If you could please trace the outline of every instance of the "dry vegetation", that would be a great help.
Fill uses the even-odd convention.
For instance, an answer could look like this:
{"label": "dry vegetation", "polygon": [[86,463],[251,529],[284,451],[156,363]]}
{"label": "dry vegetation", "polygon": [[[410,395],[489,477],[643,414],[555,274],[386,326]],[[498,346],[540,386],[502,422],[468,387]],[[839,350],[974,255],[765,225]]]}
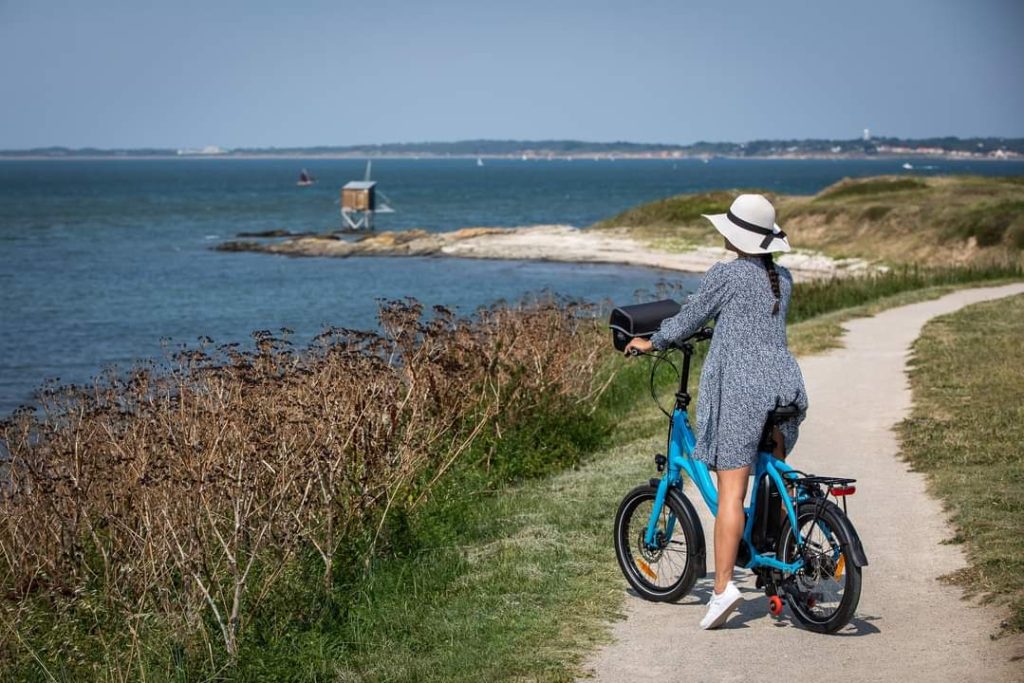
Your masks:
{"label": "dry vegetation", "polygon": [[[894,264],[916,263],[927,265],[999,265],[1024,263],[1024,179],[1017,177],[938,176],[934,177],[888,176],[842,180],[812,197],[770,195],[778,208],[779,220],[796,248],[821,251],[833,257],[858,257]],[[600,228],[628,226],[632,233],[661,245],[683,247],[700,244],[717,244],[721,241],[701,217],[701,213],[724,212],[735,195],[743,190],[682,195],[636,207],[596,225]]]}
{"label": "dry vegetation", "polygon": [[[6,459],[0,509],[0,660],[62,661],[69,670],[103,663],[108,674],[128,678],[154,645],[154,632],[193,658],[205,657],[212,669],[235,658],[263,605],[295,574],[315,578],[327,595],[338,573],[366,562],[388,543],[388,517],[408,514],[429,499],[432,488],[466,453],[475,453],[485,468],[503,430],[513,430],[540,411],[572,413],[595,402],[595,365],[603,345],[594,342],[592,321],[577,306],[538,302],[517,309],[493,308],[466,322],[439,308],[428,322],[415,302],[392,302],[381,311],[382,334],[327,330],[302,352],[267,332],[255,333],[255,351],[208,344],[176,353],[172,371],[139,368],[126,377],[109,377],[92,387],[49,388],[42,393],[42,411],[22,409],[0,424],[0,451]],[[57,623],[78,643],[46,635]]]}
{"label": "dry vegetation", "polygon": [[928,322],[915,344],[910,377],[915,402],[910,416],[899,425],[903,453],[915,469],[927,473],[931,489],[944,500],[956,532],[955,541],[964,543],[970,565],[946,578],[953,579],[970,593],[1009,607],[1009,615],[1002,625],[1005,632],[1024,632],[1024,492],[1021,487],[1024,469],[1024,349],[1020,342],[1024,329],[1024,295],[969,306]]}

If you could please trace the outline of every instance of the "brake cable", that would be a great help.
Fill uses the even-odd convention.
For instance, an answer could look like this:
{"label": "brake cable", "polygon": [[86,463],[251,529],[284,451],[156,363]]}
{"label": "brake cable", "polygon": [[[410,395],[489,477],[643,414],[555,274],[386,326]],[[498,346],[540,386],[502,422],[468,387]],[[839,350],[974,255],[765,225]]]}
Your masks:
{"label": "brake cable", "polygon": [[668,360],[668,351],[667,349],[658,353],[651,354],[655,359],[651,366],[649,382],[649,388],[651,397],[661,412],[667,417],[672,418],[672,414],[664,409],[660,403],[656,391],[655,382],[656,372],[660,363],[667,363],[673,370],[676,377],[679,377],[679,370],[675,364]]}

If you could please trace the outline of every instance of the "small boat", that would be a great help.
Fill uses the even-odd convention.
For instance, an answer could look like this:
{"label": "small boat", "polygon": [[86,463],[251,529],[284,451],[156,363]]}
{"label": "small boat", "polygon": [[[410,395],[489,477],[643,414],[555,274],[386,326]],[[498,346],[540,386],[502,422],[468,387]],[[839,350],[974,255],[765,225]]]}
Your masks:
{"label": "small boat", "polygon": [[299,179],[296,184],[301,187],[309,186],[315,184],[316,180],[306,169],[302,169],[300,173]]}
{"label": "small boat", "polygon": [[485,166],[484,165],[484,163],[481,157],[478,157],[476,161],[476,165],[479,167]]}
{"label": "small boat", "polygon": [[914,167],[908,162],[906,162],[902,164],[902,168],[905,170],[913,170]]}

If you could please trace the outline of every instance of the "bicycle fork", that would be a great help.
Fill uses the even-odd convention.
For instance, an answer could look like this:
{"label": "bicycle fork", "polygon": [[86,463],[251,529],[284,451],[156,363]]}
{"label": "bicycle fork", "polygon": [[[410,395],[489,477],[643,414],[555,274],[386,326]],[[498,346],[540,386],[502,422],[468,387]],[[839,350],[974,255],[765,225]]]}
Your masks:
{"label": "bicycle fork", "polygon": [[[657,490],[645,533],[644,542],[647,548],[655,549],[667,543],[672,537],[676,523],[676,519],[670,508],[663,538],[658,538],[658,522],[666,502],[670,487],[675,485],[680,481],[681,471],[669,460],[667,466],[667,472],[660,480],[652,479],[650,483],[656,486]],[[659,471],[666,467],[666,457],[660,454],[654,457]]]}

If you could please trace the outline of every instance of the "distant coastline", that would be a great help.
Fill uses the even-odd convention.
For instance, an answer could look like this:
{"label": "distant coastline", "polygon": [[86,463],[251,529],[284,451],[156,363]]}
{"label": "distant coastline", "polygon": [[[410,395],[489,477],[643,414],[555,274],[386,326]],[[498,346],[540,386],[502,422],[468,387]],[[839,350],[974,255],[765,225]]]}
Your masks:
{"label": "distant coastline", "polygon": [[[457,155],[389,155],[325,154],[318,155],[290,154],[271,155],[237,154],[226,154],[214,156],[162,155],[57,156],[53,155],[8,155],[0,153],[0,161],[107,161],[112,162],[150,160],[206,160],[211,162],[233,160],[381,160],[473,160],[479,158],[485,160],[518,160],[517,156]],[[998,163],[1004,161],[1024,161],[1024,154],[1004,157],[970,156],[948,154],[936,155],[888,154],[864,155],[823,155],[805,154],[801,155],[745,156],[717,155],[708,160],[751,161],[851,160],[929,160],[974,161]],[[701,161],[701,157],[693,156],[666,157],[635,155],[616,155],[614,160],[628,160]],[[610,161],[607,157],[596,158],[592,155],[578,156],[555,156],[531,159],[526,161]]]}
{"label": "distant coastline", "polygon": [[368,145],[229,149],[215,146],[193,149],[150,148],[115,149],[50,147],[0,151],[0,159],[15,160],[70,159],[95,160],[148,159],[458,159],[579,160],[652,159],[709,161],[713,159],[887,159],[1024,160],[1024,138],[960,138],[952,137],[915,139],[866,137],[852,140],[760,140],[741,143],[721,142],[699,142],[687,145],[619,142],[608,143],[565,140],[530,141],[475,140],[452,142],[398,143]]}

